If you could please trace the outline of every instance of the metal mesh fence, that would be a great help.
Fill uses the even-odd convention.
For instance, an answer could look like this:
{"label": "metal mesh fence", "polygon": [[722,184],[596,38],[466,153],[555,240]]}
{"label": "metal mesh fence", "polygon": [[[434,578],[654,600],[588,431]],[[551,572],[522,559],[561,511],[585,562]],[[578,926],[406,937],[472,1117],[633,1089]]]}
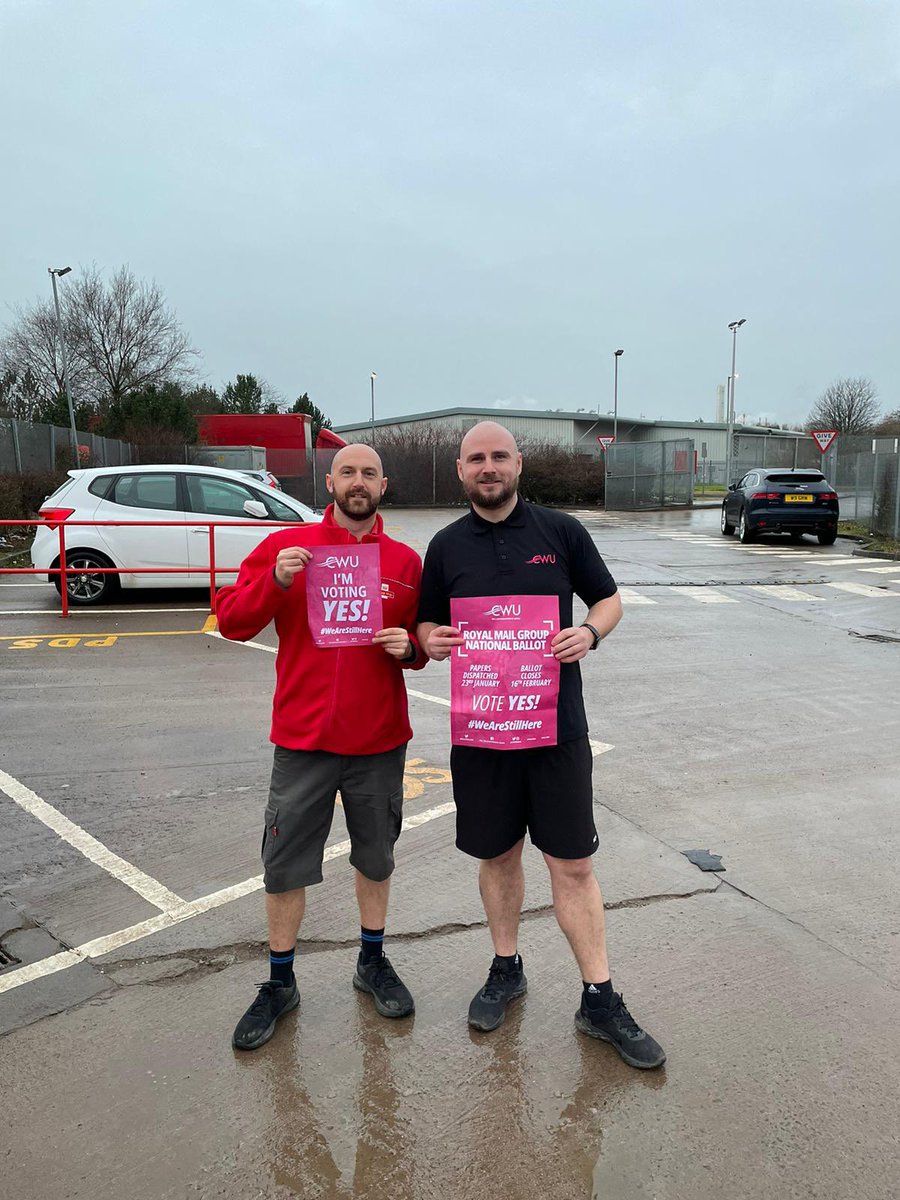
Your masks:
{"label": "metal mesh fence", "polygon": [[842,519],[858,521],[874,534],[900,540],[900,452],[889,451],[860,452],[843,455],[837,459],[837,468],[833,482],[839,494]]}
{"label": "metal mesh fence", "polygon": [[679,439],[674,441],[626,443],[611,446],[607,452],[606,489],[606,509],[627,510],[691,505],[693,498],[694,461],[694,442],[690,439]]}
{"label": "metal mesh fence", "polygon": [[[25,422],[9,418],[0,418],[0,472],[19,474],[30,472],[45,472],[73,466],[70,428],[46,424]],[[126,465],[132,463],[132,449],[129,444],[92,433],[76,430],[79,452],[79,466],[109,466]]]}

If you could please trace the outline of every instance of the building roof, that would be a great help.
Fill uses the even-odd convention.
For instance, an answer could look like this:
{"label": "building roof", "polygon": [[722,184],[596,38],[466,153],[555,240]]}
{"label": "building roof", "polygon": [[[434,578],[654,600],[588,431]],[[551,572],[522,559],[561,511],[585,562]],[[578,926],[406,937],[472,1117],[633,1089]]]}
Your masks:
{"label": "building roof", "polygon": [[[376,427],[461,415],[494,420],[502,424],[504,417],[569,420],[587,422],[613,421],[612,413],[589,411],[546,410],[454,407],[446,409],[407,414],[377,419],[374,423]],[[642,417],[634,418],[620,413],[617,418],[619,424],[631,428],[638,426],[666,428],[695,428],[699,430],[717,430],[726,431],[728,427],[724,422],[656,420]],[[735,423],[734,430],[739,433],[759,433],[795,437],[803,431],[774,429],[770,427]],[[373,422],[364,420],[334,427],[334,432],[338,434],[370,427]]]}

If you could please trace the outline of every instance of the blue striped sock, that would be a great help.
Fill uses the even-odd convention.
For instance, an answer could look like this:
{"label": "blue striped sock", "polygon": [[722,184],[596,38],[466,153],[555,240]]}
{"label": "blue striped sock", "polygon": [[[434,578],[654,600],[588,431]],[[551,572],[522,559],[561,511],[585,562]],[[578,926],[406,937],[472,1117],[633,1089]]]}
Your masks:
{"label": "blue striped sock", "polygon": [[275,951],[270,947],[269,959],[271,979],[286,986],[290,986],[294,980],[293,970],[295,955],[295,948],[288,951]]}
{"label": "blue striped sock", "polygon": [[363,963],[377,962],[383,957],[384,928],[377,930],[361,927],[361,954]]}

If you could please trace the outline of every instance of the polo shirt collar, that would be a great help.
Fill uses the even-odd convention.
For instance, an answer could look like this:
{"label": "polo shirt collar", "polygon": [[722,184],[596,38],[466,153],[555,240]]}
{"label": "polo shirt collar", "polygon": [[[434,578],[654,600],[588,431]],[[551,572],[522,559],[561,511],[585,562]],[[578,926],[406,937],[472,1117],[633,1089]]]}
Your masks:
{"label": "polo shirt collar", "polygon": [[525,503],[520,495],[518,496],[517,504],[510,514],[502,522],[491,522],[482,517],[474,508],[470,506],[470,515],[476,533],[483,533],[502,528],[525,528],[527,512]]}
{"label": "polo shirt collar", "polygon": [[[338,524],[334,518],[334,503],[328,505],[322,519],[321,526],[328,531],[329,536],[333,536],[335,542],[352,543],[357,541],[356,537],[343,526]],[[375,520],[372,530],[360,539],[362,543],[378,541],[383,532],[383,521],[380,513],[376,513]]]}

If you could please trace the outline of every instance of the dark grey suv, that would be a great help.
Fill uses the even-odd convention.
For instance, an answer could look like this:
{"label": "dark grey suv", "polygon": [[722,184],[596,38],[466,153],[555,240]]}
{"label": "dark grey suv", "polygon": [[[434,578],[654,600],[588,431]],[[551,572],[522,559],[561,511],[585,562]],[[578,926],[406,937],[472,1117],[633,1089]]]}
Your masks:
{"label": "dark grey suv", "polygon": [[732,536],[737,528],[741,542],[750,542],[760,533],[789,533],[794,540],[801,540],[805,533],[816,534],[821,545],[831,545],[836,541],[839,515],[838,496],[821,472],[815,470],[756,468],[746,473],[737,483],[730,486],[721,509],[721,533]]}

